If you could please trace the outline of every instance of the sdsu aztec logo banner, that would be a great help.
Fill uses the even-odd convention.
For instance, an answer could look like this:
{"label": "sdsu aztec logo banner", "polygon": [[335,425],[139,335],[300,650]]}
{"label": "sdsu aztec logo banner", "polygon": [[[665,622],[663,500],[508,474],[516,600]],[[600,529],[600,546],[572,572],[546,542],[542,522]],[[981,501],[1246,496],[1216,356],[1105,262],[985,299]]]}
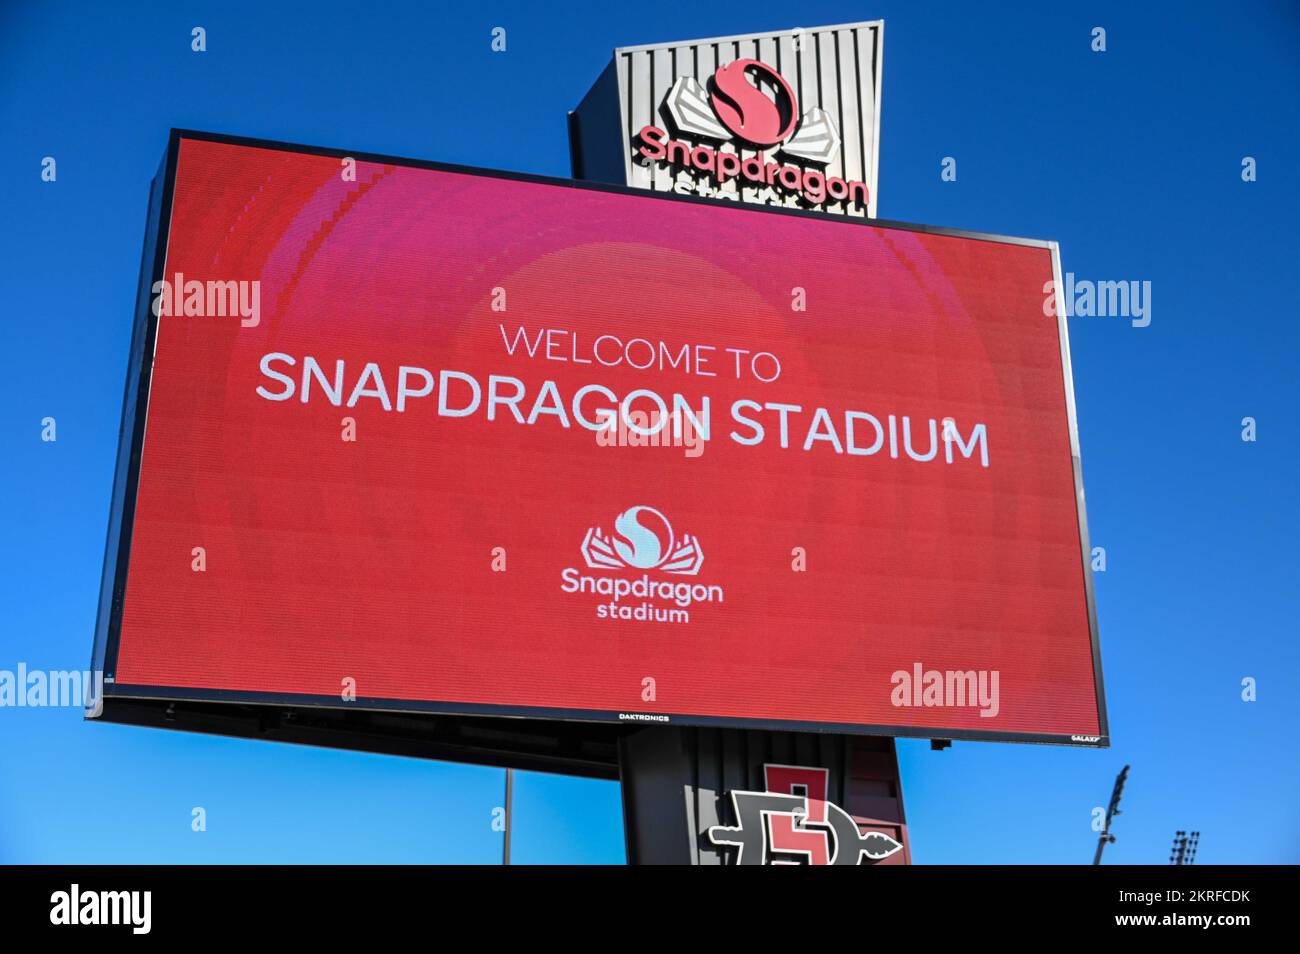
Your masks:
{"label": "sdsu aztec logo banner", "polygon": [[596,605],[595,616],[600,619],[681,623],[691,622],[691,606],[697,603],[725,602],[722,586],[662,579],[657,576],[696,576],[704,562],[703,551],[697,539],[687,532],[678,539],[672,526],[662,512],[650,506],[638,505],[623,511],[614,520],[614,534],[606,534],[599,526],[589,527],[580,549],[587,566],[598,571],[636,570],[655,571],[655,575],[645,571],[638,577],[623,575],[586,576],[572,566],[561,573],[562,589],[565,593],[593,593],[609,599]]}
{"label": "sdsu aztec logo banner", "polygon": [[736,865],[858,865],[878,862],[900,851],[903,844],[880,832],[861,833],[856,822],[847,812],[827,799],[829,775],[828,769],[770,764],[764,765],[765,792],[731,790],[729,796],[736,825],[714,826],[706,833],[713,845],[734,847]]}
{"label": "sdsu aztec logo banner", "polygon": [[[732,181],[796,196],[809,208],[841,203],[862,211],[870,206],[870,189],[866,183],[826,174],[823,167],[836,158],[842,139],[829,113],[816,107],[801,115],[792,85],[774,67],[755,59],[741,59],[719,67],[710,80],[708,93],[693,77],[678,78],[662,105],[678,133],[694,141],[673,138],[667,130],[648,124],[638,132],[639,154],[647,160],[709,178],[720,188]],[[734,146],[754,148],[758,152],[744,157]],[[725,141],[735,144],[731,150],[720,148]]]}

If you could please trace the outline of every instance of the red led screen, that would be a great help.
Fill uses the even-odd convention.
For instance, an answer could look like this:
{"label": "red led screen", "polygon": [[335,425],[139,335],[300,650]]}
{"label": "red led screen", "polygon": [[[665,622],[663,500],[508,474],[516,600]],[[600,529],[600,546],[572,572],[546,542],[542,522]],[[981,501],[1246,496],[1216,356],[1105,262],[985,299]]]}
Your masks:
{"label": "red led screen", "polygon": [[172,690],[365,707],[619,720],[804,727],[943,736],[1105,742],[1063,346],[1052,291],[1054,249],[1047,244],[976,238],[389,161],[347,161],[342,154],[181,137],[165,237],[163,281],[150,290],[156,326],[122,607],[110,658],[113,693],[165,696]]}

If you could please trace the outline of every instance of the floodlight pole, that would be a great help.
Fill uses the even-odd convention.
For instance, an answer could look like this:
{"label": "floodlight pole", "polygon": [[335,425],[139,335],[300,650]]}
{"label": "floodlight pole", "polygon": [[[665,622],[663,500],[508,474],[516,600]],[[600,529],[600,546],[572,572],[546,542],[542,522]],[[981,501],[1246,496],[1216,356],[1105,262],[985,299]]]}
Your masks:
{"label": "floodlight pole", "polygon": [[510,865],[512,823],[513,769],[507,768],[505,772],[504,832],[503,847],[503,865]]}
{"label": "floodlight pole", "polygon": [[1178,866],[1194,864],[1194,861],[1200,833],[1196,831],[1189,832],[1180,830],[1175,833],[1170,863]]}
{"label": "floodlight pole", "polygon": [[1130,767],[1126,764],[1116,779],[1106,813],[1104,826],[1100,835],[1094,858],[1093,865],[1100,865],[1103,851],[1106,844],[1115,842],[1116,838],[1110,831],[1113,816],[1120,814],[1118,806]]}

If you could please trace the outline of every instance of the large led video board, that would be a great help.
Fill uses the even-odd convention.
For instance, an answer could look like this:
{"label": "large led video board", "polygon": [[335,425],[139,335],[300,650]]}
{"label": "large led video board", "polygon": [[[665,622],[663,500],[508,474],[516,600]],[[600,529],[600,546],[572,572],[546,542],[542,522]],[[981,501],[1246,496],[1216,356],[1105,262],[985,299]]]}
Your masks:
{"label": "large led video board", "polygon": [[108,696],[276,702],[385,710],[1107,744],[1069,361],[1054,244],[888,224],[196,133],[174,133],[158,201],[158,255],[144,265],[139,367],[132,372],[99,642]]}

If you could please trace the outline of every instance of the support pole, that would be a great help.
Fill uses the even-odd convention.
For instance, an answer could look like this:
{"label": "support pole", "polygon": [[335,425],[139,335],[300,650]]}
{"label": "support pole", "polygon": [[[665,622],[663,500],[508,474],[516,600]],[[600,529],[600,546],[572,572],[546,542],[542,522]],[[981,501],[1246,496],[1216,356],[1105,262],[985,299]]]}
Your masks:
{"label": "support pole", "polygon": [[1119,807],[1120,801],[1130,766],[1126,764],[1117,777],[1112,792],[1104,820],[1104,827],[1100,835],[1094,858],[1093,866],[1100,865],[1104,848],[1109,843],[1113,843],[1117,840],[1110,830],[1114,816],[1120,814]]}
{"label": "support pole", "polygon": [[503,865],[511,865],[512,808],[513,782],[513,769],[507,768],[505,772],[504,834],[503,845]]}

